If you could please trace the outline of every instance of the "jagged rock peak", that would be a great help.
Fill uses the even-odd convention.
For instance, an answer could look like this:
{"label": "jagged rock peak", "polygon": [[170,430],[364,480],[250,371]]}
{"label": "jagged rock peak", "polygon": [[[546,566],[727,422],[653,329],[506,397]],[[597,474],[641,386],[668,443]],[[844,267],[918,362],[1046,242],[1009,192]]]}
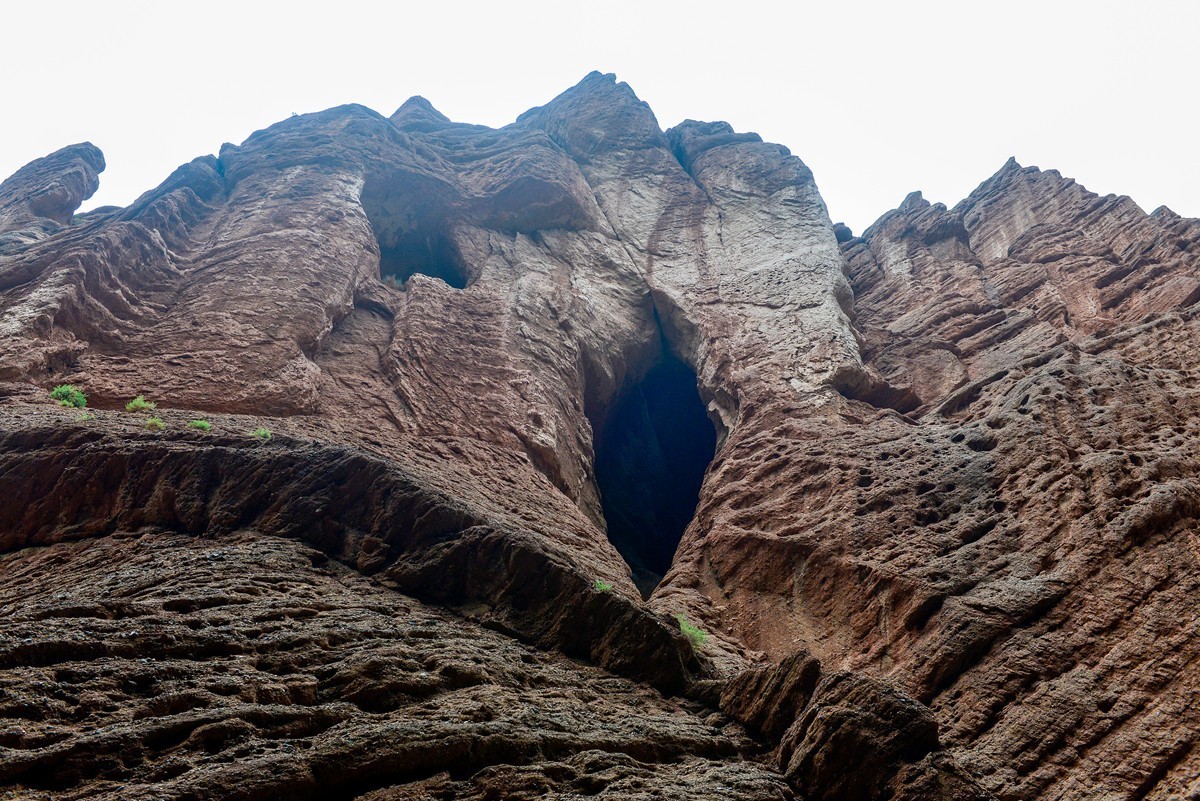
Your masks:
{"label": "jagged rock peak", "polygon": [[0,233],[38,225],[38,220],[48,220],[65,226],[80,205],[94,193],[99,185],[99,174],[106,166],[102,152],[89,141],[65,147],[26,165],[0,185]]}
{"label": "jagged rock peak", "polygon": [[415,95],[404,102],[389,119],[397,126],[406,129],[436,129],[451,124],[451,120],[440,112],[425,98],[419,95]]}
{"label": "jagged rock peak", "polygon": [[[809,170],[785,149],[719,122],[685,122],[664,134],[650,109],[615,76],[598,73],[501,130],[452,122],[416,97],[390,118],[356,105],[288,119],[183,167],[127,208],[66,227],[58,223],[94,186],[99,152],[62,150],[2,184],[3,221],[19,229],[0,237],[0,492],[0,623],[0,773],[15,798],[58,791],[89,798],[123,785],[123,797],[535,798],[593,789],[610,797],[935,801],[1195,797],[1200,766],[1200,622],[1193,536],[1200,521],[1200,414],[1194,356],[1200,344],[1200,222],[1093,193],[1055,173],[1010,162],[953,210],[915,193],[859,237],[831,222]],[[87,410],[57,406],[49,390],[66,383],[87,394]],[[141,392],[159,404],[157,428],[125,405]]]}
{"label": "jagged rock peak", "polygon": [[617,81],[615,74],[593,71],[577,84],[559,95],[545,105],[529,110],[517,118],[517,124],[542,129],[558,144],[578,158],[586,158],[604,152],[652,147],[667,147],[667,140],[648,104],[640,100],[628,84]]}
{"label": "jagged rock peak", "polygon": [[930,202],[925,199],[922,192],[918,190],[908,194],[897,209],[902,213],[910,213],[914,211],[926,209],[930,207]]}
{"label": "jagged rock peak", "polygon": [[696,158],[708,151],[725,145],[747,143],[762,143],[762,139],[757,133],[737,133],[729,123],[723,121],[705,122],[688,119],[667,131],[666,135],[674,153],[686,170],[692,172],[692,165]]}

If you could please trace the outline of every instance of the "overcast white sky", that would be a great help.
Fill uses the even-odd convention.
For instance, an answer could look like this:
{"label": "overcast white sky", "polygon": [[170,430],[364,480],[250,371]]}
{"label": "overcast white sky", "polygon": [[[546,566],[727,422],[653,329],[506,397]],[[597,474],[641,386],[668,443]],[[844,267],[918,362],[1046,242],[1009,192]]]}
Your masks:
{"label": "overcast white sky", "polygon": [[1200,157],[1197,142],[1200,49],[1200,3],[1183,0],[965,2],[737,2],[447,3],[324,2],[59,2],[0,5],[0,177],[63,145],[88,140],[102,148],[109,163],[96,196],[85,207],[128,203],[180,164],[288,116],[355,101],[388,115],[410,95],[421,94],[454,120],[500,126],[574,84],[592,69],[615,73],[651,105],[664,129],[686,118],[721,120],[788,146],[812,168],[832,216],[859,231],[914,190],[951,206],[1014,155],[1023,164],[1057,169],[1097,192],[1130,194],[1147,212],[1164,203],[1184,215],[1200,216]]}

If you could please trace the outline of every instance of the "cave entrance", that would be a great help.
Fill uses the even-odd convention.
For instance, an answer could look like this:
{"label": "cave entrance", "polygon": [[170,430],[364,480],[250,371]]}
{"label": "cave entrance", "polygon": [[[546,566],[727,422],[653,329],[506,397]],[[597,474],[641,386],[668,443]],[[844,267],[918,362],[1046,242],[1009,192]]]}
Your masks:
{"label": "cave entrance", "polygon": [[404,289],[409,278],[418,273],[438,279],[457,289],[466,289],[476,277],[468,267],[455,241],[455,194],[453,187],[414,167],[374,172],[367,176],[359,199],[373,232],[380,251],[379,280]]}
{"label": "cave entrance", "polygon": [[470,281],[461,256],[448,235],[440,231],[426,231],[416,230],[399,236],[390,242],[381,237],[379,241],[380,251],[380,280],[402,284],[414,274],[419,273],[436,278],[457,289],[465,289]]}
{"label": "cave entrance", "polygon": [[610,541],[631,567],[633,579],[644,597],[648,597],[668,570],[683,533],[694,515],[704,474],[716,453],[716,432],[698,392],[696,375],[687,364],[669,355],[635,385],[620,392],[606,419],[595,429],[595,472]]}

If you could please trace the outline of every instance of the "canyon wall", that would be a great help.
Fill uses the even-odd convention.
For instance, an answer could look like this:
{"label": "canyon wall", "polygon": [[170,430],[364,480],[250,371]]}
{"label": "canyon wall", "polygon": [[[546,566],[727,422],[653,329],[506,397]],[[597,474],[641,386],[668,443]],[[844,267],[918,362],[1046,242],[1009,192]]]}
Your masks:
{"label": "canyon wall", "polygon": [[[952,210],[912,195],[859,236],[830,220],[811,173],[789,150],[723,124],[688,121],[666,131],[626,84],[598,73],[501,130],[452,122],[419,97],[387,117],[357,105],[291,118],[185,165],[129,206],[74,214],[96,188],[104,157],[87,143],[58,150],[0,183],[0,332],[0,630],[0,798],[532,798],[550,796],[857,799],[1177,798],[1196,793],[1197,591],[1194,301],[1200,299],[1200,221],[1094,194],[1055,173],[1009,163]],[[48,391],[66,383],[87,393],[87,409],[55,406]],[[152,413],[124,409],[138,393],[159,404]]]}

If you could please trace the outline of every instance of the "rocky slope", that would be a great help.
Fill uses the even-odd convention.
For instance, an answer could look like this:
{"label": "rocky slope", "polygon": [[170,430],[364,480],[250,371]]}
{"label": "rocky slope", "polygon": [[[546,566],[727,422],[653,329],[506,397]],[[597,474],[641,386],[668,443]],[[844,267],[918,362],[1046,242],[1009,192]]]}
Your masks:
{"label": "rocky slope", "polygon": [[[810,172],[785,149],[718,123],[686,122],[666,132],[628,86],[598,73],[502,130],[451,122],[419,97],[388,118],[356,105],[293,118],[184,166],[129,207],[73,216],[104,164],[94,146],[72,145],[0,183],[0,606],[0,797],[315,798],[677,797],[851,799],[1177,798],[1197,793],[1197,574],[1193,303],[1200,298],[1200,222],[1094,195],[1056,174],[1009,164],[953,210],[911,196],[859,237],[831,224]],[[88,412],[54,406],[47,390],[68,382],[88,393]],[[137,393],[156,401],[163,431],[123,407]]]}

